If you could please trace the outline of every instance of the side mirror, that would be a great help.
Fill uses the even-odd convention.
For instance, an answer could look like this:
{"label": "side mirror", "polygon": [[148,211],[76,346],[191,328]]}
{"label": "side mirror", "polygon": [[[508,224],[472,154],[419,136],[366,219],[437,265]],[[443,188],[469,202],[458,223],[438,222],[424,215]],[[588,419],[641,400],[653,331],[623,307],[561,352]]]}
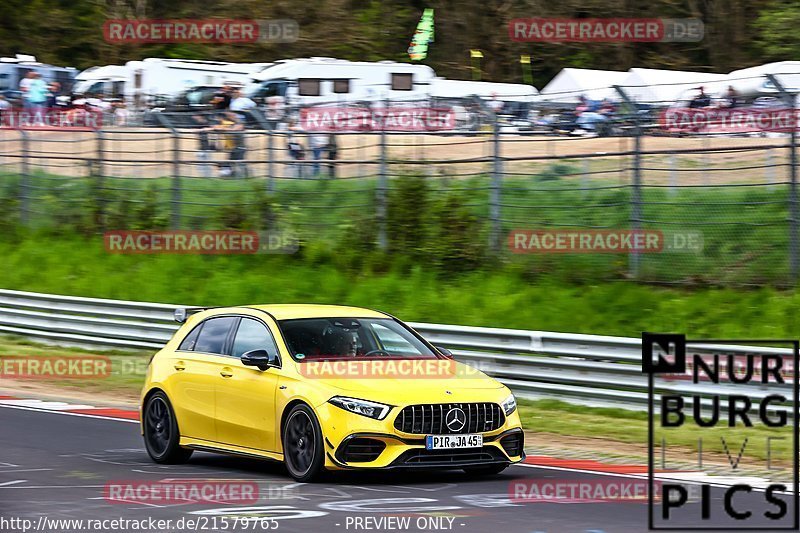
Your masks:
{"label": "side mirror", "polygon": [[241,357],[242,364],[246,366],[254,366],[263,371],[267,370],[271,366],[278,366],[278,360],[276,355],[271,355],[265,350],[259,349],[257,350],[252,350],[244,353]]}
{"label": "side mirror", "polygon": [[453,359],[453,354],[449,349],[439,346],[434,346],[439,352],[440,354],[449,359]]}

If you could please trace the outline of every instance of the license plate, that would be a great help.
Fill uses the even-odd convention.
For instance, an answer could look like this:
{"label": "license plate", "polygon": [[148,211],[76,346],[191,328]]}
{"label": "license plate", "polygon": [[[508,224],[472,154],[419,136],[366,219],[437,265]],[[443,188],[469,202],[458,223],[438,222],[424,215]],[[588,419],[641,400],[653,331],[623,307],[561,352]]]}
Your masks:
{"label": "license plate", "polygon": [[462,435],[430,435],[426,436],[426,449],[430,450],[435,449],[449,449],[466,448],[481,447],[483,444],[483,437],[479,434],[466,434]]}

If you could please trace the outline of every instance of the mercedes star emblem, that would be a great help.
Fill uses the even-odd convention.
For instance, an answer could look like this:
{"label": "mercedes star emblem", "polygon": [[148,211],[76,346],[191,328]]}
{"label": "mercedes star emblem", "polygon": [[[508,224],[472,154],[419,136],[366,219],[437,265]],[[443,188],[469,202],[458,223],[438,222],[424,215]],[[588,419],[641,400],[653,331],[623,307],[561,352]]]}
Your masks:
{"label": "mercedes star emblem", "polygon": [[448,428],[453,432],[458,432],[462,430],[465,426],[467,421],[465,412],[459,408],[453,408],[448,411],[445,419],[445,423]]}

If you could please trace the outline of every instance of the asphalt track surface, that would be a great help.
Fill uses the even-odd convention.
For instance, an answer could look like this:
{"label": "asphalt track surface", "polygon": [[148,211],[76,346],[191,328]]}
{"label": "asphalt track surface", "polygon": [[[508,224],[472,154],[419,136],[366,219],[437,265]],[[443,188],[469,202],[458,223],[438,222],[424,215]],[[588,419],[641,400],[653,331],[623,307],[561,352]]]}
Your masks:
{"label": "asphalt track surface", "polygon": [[[629,479],[610,475],[517,465],[494,477],[475,479],[456,471],[337,473],[321,483],[295,484],[278,463],[195,452],[189,463],[175,467],[152,464],[144,450],[137,423],[3,407],[0,411],[0,532],[23,532],[21,519],[30,520],[28,531],[66,532],[82,530],[54,525],[51,520],[171,519],[171,527],[159,529],[114,528],[115,531],[277,531],[301,532],[408,531],[595,533],[647,532],[647,506],[644,502],[534,503],[514,503],[509,496],[509,484],[519,480],[544,482],[559,480],[609,482]],[[142,502],[113,503],[104,498],[106,483],[155,482],[174,480],[238,480],[258,483],[259,501],[250,505],[222,504],[215,502],[179,502],[165,505]],[[212,518],[217,517],[274,517],[275,521],[228,522],[228,529]],[[737,496],[738,503],[764,510],[763,494]],[[740,525],[718,519],[708,524],[732,530]],[[697,514],[698,504],[689,504],[684,511],[688,519]],[[723,489],[712,489],[713,506],[719,505]],[[408,523],[384,521],[392,516],[396,520],[407,518]],[[198,519],[192,527],[187,527],[186,519]]]}

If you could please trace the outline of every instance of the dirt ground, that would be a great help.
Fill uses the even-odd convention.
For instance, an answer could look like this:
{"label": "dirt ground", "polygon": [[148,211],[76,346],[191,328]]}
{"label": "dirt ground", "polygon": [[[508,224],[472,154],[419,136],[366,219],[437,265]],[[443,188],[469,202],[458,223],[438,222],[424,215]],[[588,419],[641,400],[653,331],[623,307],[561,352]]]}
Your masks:
{"label": "dirt ground", "polygon": [[[93,171],[109,176],[132,177],[156,177],[172,175],[176,171],[182,176],[200,177],[217,174],[216,163],[228,158],[228,152],[210,152],[211,164],[202,162],[197,131],[185,130],[176,138],[168,130],[156,128],[108,128],[101,133],[73,131],[27,131],[27,145],[18,130],[0,130],[0,166],[10,170],[22,170],[22,153],[28,153],[29,168],[67,176],[84,176]],[[663,184],[763,183],[782,181],[787,178],[788,139],[784,137],[721,137],[645,137],[642,142],[643,151],[713,150],[708,153],[661,153],[643,156],[643,182]],[[555,157],[568,157],[576,180],[603,180],[627,183],[631,178],[633,138],[577,138],[536,135],[502,134],[500,148],[505,173],[525,175],[540,173],[556,162]],[[387,160],[391,174],[415,171],[440,176],[460,176],[488,173],[492,170],[493,139],[491,134],[459,135],[387,134]],[[251,176],[293,177],[299,172],[287,152],[285,134],[276,134],[270,143],[269,135],[252,131],[248,136],[246,158]],[[337,134],[338,155],[336,163],[338,177],[374,176],[379,172],[380,138],[379,134]],[[298,139],[308,149],[310,139],[299,134]],[[311,151],[306,148],[306,167],[310,166]]]}

